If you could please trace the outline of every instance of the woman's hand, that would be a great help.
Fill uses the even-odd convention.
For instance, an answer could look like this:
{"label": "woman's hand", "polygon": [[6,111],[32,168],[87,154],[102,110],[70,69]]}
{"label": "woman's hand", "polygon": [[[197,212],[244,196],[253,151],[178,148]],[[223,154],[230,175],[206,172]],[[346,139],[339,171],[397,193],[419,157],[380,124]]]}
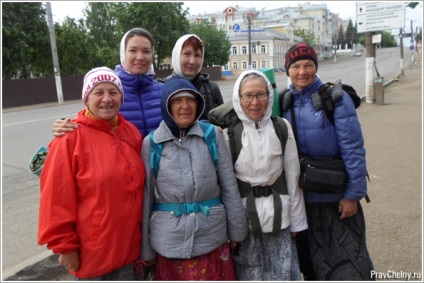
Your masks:
{"label": "woman's hand", "polygon": [[59,259],[58,259],[60,264],[66,267],[66,268],[75,272],[79,269],[80,261],[79,256],[79,252],[76,250],[68,254],[60,254]]}
{"label": "woman's hand", "polygon": [[69,118],[65,118],[67,119],[57,119],[53,125],[52,131],[54,136],[57,137],[58,137],[62,136],[66,134],[66,132],[71,132],[78,128],[78,127],[77,123],[71,122],[71,119]]}
{"label": "woman's hand", "polygon": [[357,201],[352,200],[342,199],[339,203],[339,211],[341,214],[340,219],[343,219],[354,216],[357,212]]}

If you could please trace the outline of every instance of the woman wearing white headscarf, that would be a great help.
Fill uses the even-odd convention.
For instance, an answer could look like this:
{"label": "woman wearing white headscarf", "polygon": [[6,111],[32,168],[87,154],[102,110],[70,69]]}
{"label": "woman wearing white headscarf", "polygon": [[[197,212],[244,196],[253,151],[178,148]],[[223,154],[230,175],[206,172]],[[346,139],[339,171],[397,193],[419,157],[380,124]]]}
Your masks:
{"label": "woman wearing white headscarf", "polygon": [[207,120],[207,115],[209,111],[219,105],[223,104],[223,100],[221,92],[217,84],[210,80],[209,74],[200,72],[201,70],[204,58],[204,44],[198,36],[194,34],[186,34],[178,39],[174,47],[172,54],[172,64],[174,69],[173,74],[166,78],[166,80],[177,75],[184,77],[192,83],[205,99],[205,110],[199,120]]}

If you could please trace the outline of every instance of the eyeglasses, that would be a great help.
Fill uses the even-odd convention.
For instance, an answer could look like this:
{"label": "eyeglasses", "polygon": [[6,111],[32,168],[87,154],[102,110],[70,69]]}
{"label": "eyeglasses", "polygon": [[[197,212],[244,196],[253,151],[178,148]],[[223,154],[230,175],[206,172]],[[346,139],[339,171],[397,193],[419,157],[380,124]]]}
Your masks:
{"label": "eyeglasses", "polygon": [[268,97],[267,93],[260,93],[255,95],[251,94],[242,94],[240,95],[243,100],[243,101],[247,102],[251,102],[253,101],[255,97],[260,101],[263,101],[268,99]]}

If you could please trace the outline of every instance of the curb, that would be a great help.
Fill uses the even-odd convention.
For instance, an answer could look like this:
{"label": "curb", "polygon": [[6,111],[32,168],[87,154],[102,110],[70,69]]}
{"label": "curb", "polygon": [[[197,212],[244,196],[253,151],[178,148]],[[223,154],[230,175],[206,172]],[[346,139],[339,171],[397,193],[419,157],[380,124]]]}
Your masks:
{"label": "curb", "polygon": [[70,274],[64,266],[60,265],[58,260],[59,254],[54,254],[40,261],[21,270],[15,274],[3,280],[6,281],[73,281],[77,279]]}

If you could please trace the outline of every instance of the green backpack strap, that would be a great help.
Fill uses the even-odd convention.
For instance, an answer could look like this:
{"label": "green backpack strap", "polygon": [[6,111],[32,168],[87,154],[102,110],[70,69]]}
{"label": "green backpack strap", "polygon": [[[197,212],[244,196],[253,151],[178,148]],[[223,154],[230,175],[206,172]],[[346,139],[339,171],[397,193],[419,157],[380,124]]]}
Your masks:
{"label": "green backpack strap", "polygon": [[217,167],[218,157],[218,152],[216,144],[216,135],[214,126],[212,124],[205,122],[199,121],[200,126],[202,129],[204,133],[204,137],[203,138],[206,143],[208,147],[209,152],[213,161],[215,168]]}
{"label": "green backpack strap", "polygon": [[154,140],[154,132],[156,131],[153,131],[149,133],[151,151],[150,156],[150,169],[153,170],[156,179],[159,168],[159,165],[162,153],[163,147],[163,143],[155,143]]}

